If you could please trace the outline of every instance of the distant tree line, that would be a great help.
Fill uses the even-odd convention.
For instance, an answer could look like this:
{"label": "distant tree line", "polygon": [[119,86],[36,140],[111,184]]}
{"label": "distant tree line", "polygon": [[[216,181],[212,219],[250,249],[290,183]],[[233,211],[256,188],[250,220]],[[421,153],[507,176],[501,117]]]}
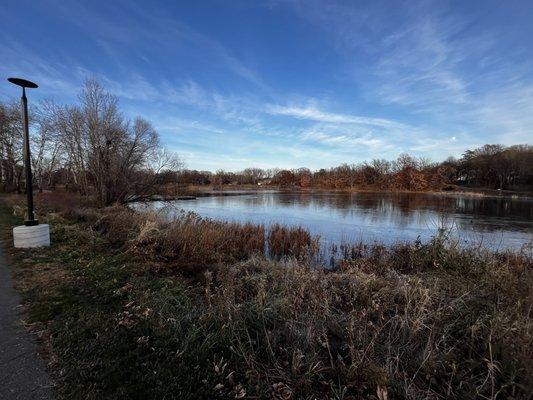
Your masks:
{"label": "distant tree line", "polygon": [[[34,183],[38,190],[54,189],[58,185],[84,195],[93,194],[98,202],[105,205],[133,200],[152,195],[155,191],[162,174],[180,168],[179,158],[161,147],[158,134],[149,122],[139,117],[132,120],[125,118],[119,110],[117,98],[109,93],[95,80],[88,80],[80,93],[78,103],[74,105],[58,105],[49,101],[33,106],[30,111],[32,167]],[[4,192],[23,191],[25,186],[23,170],[23,135],[20,102],[0,103],[0,187]]]}
{"label": "distant tree line", "polygon": [[221,170],[214,173],[207,171],[181,170],[168,180],[186,185],[274,185],[285,187],[348,189],[352,188],[365,189],[419,191],[430,190],[441,190],[452,184],[483,188],[529,190],[533,190],[533,145],[518,145],[507,147],[500,145],[486,145],[474,150],[467,150],[459,160],[451,157],[443,162],[432,162],[426,159],[403,154],[393,161],[378,159],[358,164],[343,164],[337,167],[312,171],[308,168],[288,169],[271,169],[249,168],[239,172],[229,172]]}

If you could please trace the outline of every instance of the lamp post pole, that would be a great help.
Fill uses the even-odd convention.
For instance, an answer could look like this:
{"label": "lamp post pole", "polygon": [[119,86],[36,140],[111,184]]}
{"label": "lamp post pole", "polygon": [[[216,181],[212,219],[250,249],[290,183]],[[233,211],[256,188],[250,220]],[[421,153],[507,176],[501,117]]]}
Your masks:
{"label": "lamp post pole", "polygon": [[27,206],[27,218],[25,222],[25,226],[33,226],[38,225],[38,220],[36,220],[34,215],[33,196],[32,174],[31,167],[31,159],[29,135],[28,109],[27,104],[27,99],[25,89],[28,88],[37,88],[38,86],[34,83],[23,79],[15,78],[8,78],[9,81],[14,84],[22,87],[22,96],[21,100],[22,104],[24,138],[24,156],[25,172],[26,184]]}
{"label": "lamp post pole", "polygon": [[27,204],[27,215],[28,217],[24,225],[29,226],[38,225],[38,221],[36,220],[34,215],[33,194],[32,176],[31,165],[31,159],[29,137],[29,127],[28,116],[27,99],[25,91],[25,87],[23,87],[22,102],[23,119],[24,137],[24,145],[25,167],[26,182]]}

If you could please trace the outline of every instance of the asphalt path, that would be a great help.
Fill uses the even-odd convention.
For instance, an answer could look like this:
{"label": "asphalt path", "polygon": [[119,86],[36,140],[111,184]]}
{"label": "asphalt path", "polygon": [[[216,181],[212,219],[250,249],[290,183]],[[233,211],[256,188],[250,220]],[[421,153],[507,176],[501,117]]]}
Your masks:
{"label": "asphalt path", "polygon": [[22,321],[24,317],[22,313],[20,296],[14,289],[10,269],[0,249],[0,400],[44,400],[53,399],[52,381],[47,373],[45,361],[38,355],[38,347],[34,336],[23,326]]}

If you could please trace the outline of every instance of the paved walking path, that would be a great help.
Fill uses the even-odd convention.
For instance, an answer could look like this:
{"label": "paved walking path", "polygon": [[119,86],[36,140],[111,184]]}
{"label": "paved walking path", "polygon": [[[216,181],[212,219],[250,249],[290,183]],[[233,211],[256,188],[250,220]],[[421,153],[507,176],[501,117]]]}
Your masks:
{"label": "paved walking path", "polygon": [[50,379],[46,372],[45,362],[37,355],[37,346],[31,334],[21,324],[22,315],[20,306],[21,298],[14,289],[9,268],[3,255],[0,250],[0,400],[48,400],[53,398]]}

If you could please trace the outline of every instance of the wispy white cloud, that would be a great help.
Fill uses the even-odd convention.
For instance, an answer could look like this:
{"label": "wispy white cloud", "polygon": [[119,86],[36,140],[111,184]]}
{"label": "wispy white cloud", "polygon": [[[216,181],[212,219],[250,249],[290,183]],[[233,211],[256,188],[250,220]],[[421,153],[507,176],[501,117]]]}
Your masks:
{"label": "wispy white cloud", "polygon": [[[341,71],[352,71],[353,88],[363,89],[367,99],[380,107],[387,116],[390,107],[399,108],[408,120],[412,117],[425,120],[425,139],[420,131],[420,145],[411,148],[415,151],[429,151],[436,154],[441,144],[447,150],[460,152],[468,145],[492,141],[508,144],[530,142],[533,134],[533,98],[531,94],[533,62],[522,54],[526,48],[521,50],[504,37],[508,32],[494,29],[475,29],[482,17],[478,14],[457,13],[448,3],[422,2],[397,3],[393,9],[387,2],[357,5],[319,0],[302,1],[290,0],[274,4],[290,5],[297,15],[322,30],[343,62]],[[317,121],[330,121],[334,119],[308,111],[287,109],[280,112],[311,119],[315,115]],[[447,140],[458,130],[462,131],[456,136],[469,142],[458,141],[453,147]],[[347,120],[341,115],[335,122]],[[468,136],[463,131],[471,131]]]}
{"label": "wispy white cloud", "polygon": [[[287,134],[296,141],[308,142],[334,149],[352,152],[352,156],[375,154],[379,151],[379,156],[389,156],[394,157],[404,151],[423,153],[438,151],[452,151],[456,153],[465,149],[465,142],[458,143],[450,138],[460,133],[451,134],[422,126],[415,126],[388,119],[327,112],[315,107],[305,107],[271,105],[267,106],[267,112],[273,115],[279,115],[309,122],[311,126],[298,130],[296,134]],[[283,132],[278,134],[284,136]]]}
{"label": "wispy white cloud", "polygon": [[390,144],[386,144],[384,140],[374,137],[370,134],[363,135],[351,134],[347,133],[343,134],[336,134],[328,132],[328,129],[323,129],[316,127],[311,129],[306,130],[299,134],[299,138],[305,141],[310,141],[333,146],[340,146],[344,148],[360,148],[361,146],[367,149],[369,148],[375,150],[381,147],[381,150],[390,149]]}
{"label": "wispy white cloud", "polygon": [[205,132],[217,134],[228,134],[231,132],[222,128],[222,127],[210,124],[203,121],[172,117],[165,118],[158,118],[155,122],[155,128],[161,131],[166,131],[172,134],[178,134],[182,133],[187,134],[191,132]]}
{"label": "wispy white cloud", "polygon": [[[128,2],[128,13],[121,15],[120,23],[117,23],[115,4],[109,4],[105,9],[92,7],[83,2],[57,3],[57,10],[68,23],[75,24],[78,28],[95,36],[98,44],[116,65],[124,71],[129,73],[132,69],[132,63],[124,64],[119,55],[134,54],[146,62],[150,62],[150,57],[156,49],[166,54],[168,59],[172,54],[178,54],[185,48],[201,49],[206,60],[208,59],[212,68],[223,68],[253,85],[258,89],[270,92],[270,88],[260,75],[251,67],[238,58],[234,53],[215,38],[207,35],[191,27],[181,20],[178,15],[173,15],[167,8],[147,8]],[[70,17],[74,12],[78,18]]]}
{"label": "wispy white cloud", "polygon": [[403,124],[383,118],[376,118],[335,113],[325,112],[313,107],[284,106],[276,105],[267,105],[266,110],[269,114],[276,115],[280,115],[292,117],[299,119],[324,122],[346,124],[356,124],[376,126],[391,128],[393,127],[400,128],[406,127]]}
{"label": "wispy white cloud", "polygon": [[7,78],[11,76],[20,76],[31,77],[31,79],[39,84],[40,88],[39,92],[44,91],[50,94],[74,95],[78,90],[77,84],[72,80],[71,72],[72,66],[64,64],[60,61],[51,62],[39,56],[29,47],[12,37],[7,35],[0,36],[0,76]]}
{"label": "wispy white cloud", "polygon": [[477,38],[477,49],[470,49],[468,44],[464,43],[459,46],[452,38],[465,26],[462,21],[452,18],[445,18],[436,19],[429,16],[417,16],[407,28],[386,37],[380,43],[380,56],[376,65],[376,74],[378,78],[378,95],[381,101],[400,104],[422,111],[437,106],[456,104],[466,104],[471,98],[465,78],[460,72],[461,63],[485,45],[488,38]]}

